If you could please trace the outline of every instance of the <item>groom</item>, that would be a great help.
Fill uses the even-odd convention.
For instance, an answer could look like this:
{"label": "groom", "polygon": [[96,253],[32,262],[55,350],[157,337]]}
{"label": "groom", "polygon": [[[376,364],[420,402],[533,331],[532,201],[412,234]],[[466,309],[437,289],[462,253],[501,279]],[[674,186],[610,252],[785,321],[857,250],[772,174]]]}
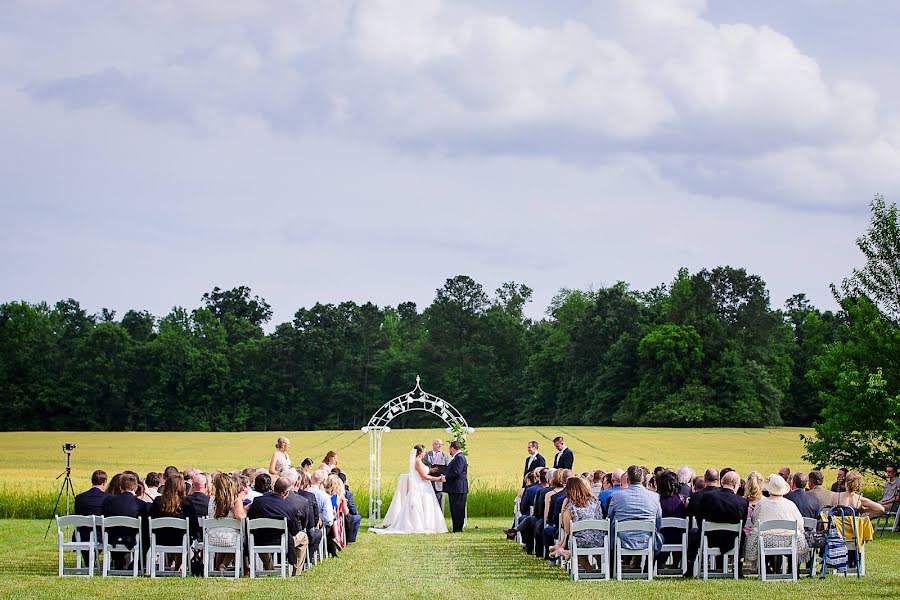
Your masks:
{"label": "groom", "polygon": [[453,533],[462,532],[466,513],[466,503],[468,491],[467,468],[467,462],[465,457],[460,451],[460,444],[456,441],[452,441],[449,446],[449,451],[451,459],[442,479],[444,493],[448,495],[452,522],[452,529]]}

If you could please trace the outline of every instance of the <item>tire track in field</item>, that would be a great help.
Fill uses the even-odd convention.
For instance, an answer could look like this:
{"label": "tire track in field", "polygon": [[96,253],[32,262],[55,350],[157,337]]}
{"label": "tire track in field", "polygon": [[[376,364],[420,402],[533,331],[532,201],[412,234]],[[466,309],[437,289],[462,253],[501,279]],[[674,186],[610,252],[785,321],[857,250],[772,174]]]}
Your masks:
{"label": "tire track in field", "polygon": [[588,442],[566,430],[560,430],[561,433],[572,438],[573,439],[594,450],[599,453],[592,454],[592,457],[597,459],[601,461],[605,461],[609,460],[602,454],[598,454],[605,452],[605,450]]}

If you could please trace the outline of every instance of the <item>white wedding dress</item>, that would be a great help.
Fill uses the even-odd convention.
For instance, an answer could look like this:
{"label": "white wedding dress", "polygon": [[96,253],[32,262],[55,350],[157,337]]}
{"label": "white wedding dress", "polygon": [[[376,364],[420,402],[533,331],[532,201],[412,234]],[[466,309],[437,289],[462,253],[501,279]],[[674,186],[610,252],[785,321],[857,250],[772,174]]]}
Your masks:
{"label": "white wedding dress", "polygon": [[438,502],[431,482],[422,477],[422,473],[427,473],[427,466],[416,460],[415,449],[410,454],[409,473],[401,476],[388,511],[381,525],[371,530],[375,533],[392,534],[447,533],[448,531],[442,510]]}

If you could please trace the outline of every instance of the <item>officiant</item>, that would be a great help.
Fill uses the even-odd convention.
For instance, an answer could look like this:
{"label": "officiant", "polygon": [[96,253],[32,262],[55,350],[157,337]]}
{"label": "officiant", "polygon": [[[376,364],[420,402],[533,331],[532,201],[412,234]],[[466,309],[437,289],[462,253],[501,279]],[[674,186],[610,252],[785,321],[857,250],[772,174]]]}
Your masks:
{"label": "officiant", "polygon": [[[426,452],[422,462],[429,467],[429,473],[434,476],[439,476],[443,474],[450,461],[450,456],[443,452],[443,441],[440,439],[435,439],[432,443],[432,450]],[[443,492],[443,484],[439,481],[434,481],[433,486],[438,502],[441,507],[441,511],[444,512],[445,502],[445,496]]]}

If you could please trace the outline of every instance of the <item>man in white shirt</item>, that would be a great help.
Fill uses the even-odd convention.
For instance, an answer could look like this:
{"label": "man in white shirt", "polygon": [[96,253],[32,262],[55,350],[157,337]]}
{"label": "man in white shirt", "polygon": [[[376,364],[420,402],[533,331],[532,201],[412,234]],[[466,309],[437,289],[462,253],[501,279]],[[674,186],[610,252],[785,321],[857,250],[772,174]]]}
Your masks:
{"label": "man in white shirt", "polygon": [[892,464],[886,466],[887,481],[885,481],[881,503],[884,507],[886,512],[891,513],[895,512],[900,504],[900,479],[897,475],[897,467]]}

